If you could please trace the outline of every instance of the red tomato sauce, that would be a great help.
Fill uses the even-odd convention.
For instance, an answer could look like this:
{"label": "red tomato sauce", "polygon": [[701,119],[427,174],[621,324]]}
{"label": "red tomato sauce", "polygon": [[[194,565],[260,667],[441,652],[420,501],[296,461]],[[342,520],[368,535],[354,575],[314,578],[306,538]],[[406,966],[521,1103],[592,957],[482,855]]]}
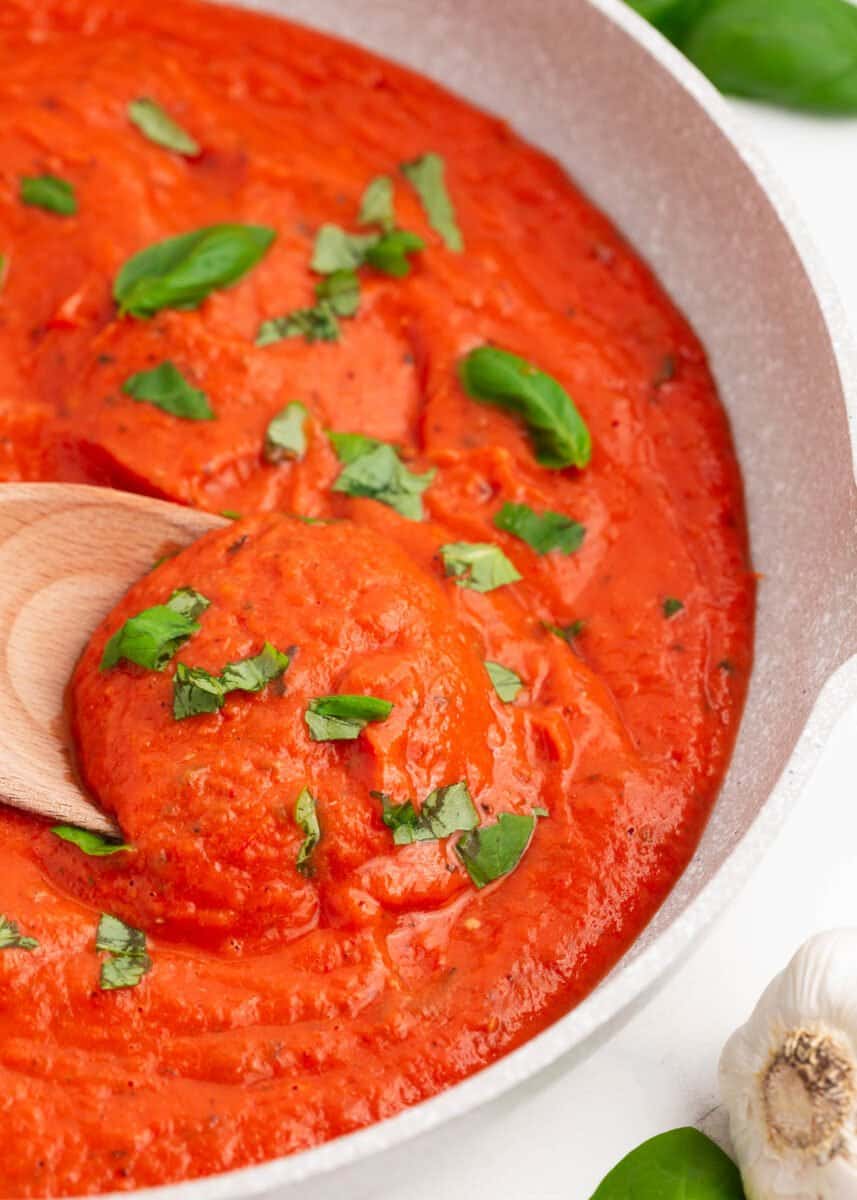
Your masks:
{"label": "red tomato sauce", "polygon": [[[182,0],[7,0],[0,11],[0,248],[8,266],[0,306],[0,479],[93,481],[246,517],[156,566],[106,619],[81,660],[70,693],[79,769],[101,804],[117,815],[134,851],[92,859],[27,818],[0,812],[0,911],[40,943],[35,950],[0,949],[0,1105],[9,1152],[0,1158],[0,1195],[22,1197],[129,1189],[216,1172],[304,1149],[416,1104],[505,1054],[583,998],[638,935],[689,860],[715,798],[733,745],[751,665],[753,592],[738,466],[702,347],[643,263],[554,163],[496,121],[421,78],[349,45],[267,18]],[[394,175],[397,221],[426,240],[407,279],[361,272],[362,306],[336,343],[253,345],[261,321],[313,302],[312,238],[325,221],[354,230],[362,189],[377,174]],[[252,273],[191,311],[165,311],[146,321],[117,315],[112,280],[129,255],[175,233],[236,220],[274,227],[277,241]],[[543,468],[519,419],[465,395],[455,368],[464,354],[485,343],[508,348],[553,375],[574,398],[592,433],[593,458],[585,470]],[[449,838],[395,846],[376,792],[420,804],[432,789],[466,780],[482,823],[545,808],[516,870],[478,890]],[[358,432],[396,444],[412,471],[436,470],[418,523],[373,500],[331,491],[341,467],[326,431]],[[190,585],[212,600],[198,631],[162,673],[127,664],[99,672],[105,642],[126,619]],[[257,693],[232,693],[219,712],[176,722],[170,709],[176,662],[211,670],[260,651],[265,641],[294,652],[286,674]],[[122,393],[122,381],[168,357],[208,396],[216,419],[189,423]],[[136,987],[102,992],[94,934],[100,911],[144,930],[153,967]],[[378,695],[395,708],[352,741],[312,742],[303,717],[309,700],[332,692]],[[430,151],[442,155],[465,252],[452,253],[432,229],[397,165]],[[492,523],[504,501],[567,514],[587,528],[580,550],[542,555]],[[449,542],[496,542],[523,579],[481,595],[445,576],[438,549]],[[127,120],[128,101],[151,95],[200,142],[201,154],[188,159],[149,142]],[[267,423],[292,399],[310,412],[305,458],[271,465],[262,454]],[[74,184],[79,213],[65,217],[20,203],[20,178],[52,173]],[[294,799],[305,785],[315,795],[322,834],[309,876],[298,872]],[[484,669],[487,659],[516,671],[524,686],[511,704],[499,699]],[[585,625],[567,642],[548,626]]]}

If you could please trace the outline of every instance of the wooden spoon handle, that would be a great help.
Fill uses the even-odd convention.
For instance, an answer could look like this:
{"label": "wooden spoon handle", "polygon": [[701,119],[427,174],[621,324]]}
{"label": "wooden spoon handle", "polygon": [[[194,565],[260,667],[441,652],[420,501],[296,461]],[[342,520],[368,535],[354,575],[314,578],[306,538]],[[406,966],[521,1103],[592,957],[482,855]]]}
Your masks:
{"label": "wooden spoon handle", "polygon": [[117,834],[118,826],[83,794],[71,768],[63,727],[64,694],[75,664],[94,628],[132,583],[148,570],[157,558],[226,523],[223,518],[139,496],[89,486],[40,483],[34,484],[0,484],[0,799],[26,811],[107,834]]}

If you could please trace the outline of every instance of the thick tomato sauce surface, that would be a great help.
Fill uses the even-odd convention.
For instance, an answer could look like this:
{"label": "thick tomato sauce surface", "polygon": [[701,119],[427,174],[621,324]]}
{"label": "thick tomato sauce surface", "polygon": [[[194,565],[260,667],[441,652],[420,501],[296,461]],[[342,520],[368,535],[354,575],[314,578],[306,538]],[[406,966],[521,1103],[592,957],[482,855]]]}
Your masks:
{"label": "thick tomato sauce surface", "polygon": [[[38,941],[35,950],[0,949],[0,1105],[9,1152],[0,1160],[0,1195],[18,1197],[128,1189],[220,1171],[303,1149],[395,1113],[476,1071],[535,1033],[587,993],[643,928],[689,860],[716,795],[735,736],[750,667],[753,597],[738,467],[702,347],[647,269],[555,164],[492,119],[423,79],[357,49],[282,22],[187,0],[6,0],[0,13],[0,249],[7,261],[0,316],[0,479],[89,481],[246,516],[153,568],[97,630],[73,678],[69,701],[80,772],[103,805],[116,814],[134,850],[94,859],[23,817],[1,813],[0,911]],[[336,342],[253,344],[261,321],[313,302],[312,239],[326,221],[352,229],[365,185],[377,174],[394,175],[397,221],[426,240],[407,279],[362,271],[362,306]],[[145,321],[118,315],[111,288],[131,254],[163,238],[220,221],[271,225],[277,240],[253,272],[191,311],[164,311]],[[592,434],[592,462],[582,470],[541,467],[523,422],[464,393],[456,369],[463,355],[485,343],[507,348],[550,372],[574,398]],[[421,802],[433,789],[465,780],[483,824],[544,808],[516,870],[478,890],[449,838],[395,846],[377,794]],[[354,431],[395,444],[412,471],[437,470],[417,522],[376,501],[331,490],[341,468],[327,431]],[[104,644],[126,619],[189,585],[211,600],[198,631],[161,673],[125,663],[99,671]],[[265,641],[294,652],[287,673],[260,692],[230,694],[221,711],[176,722],[170,705],[176,663],[209,669],[258,653]],[[144,931],[153,966],[136,987],[101,991],[94,930],[102,911]],[[210,398],[214,420],[186,421],[124,394],[122,382],[168,357]],[[303,715],[313,696],[368,693],[394,702],[393,712],[350,741],[312,742]],[[431,150],[442,156],[465,251],[447,250],[397,166]],[[580,550],[541,555],[493,523],[505,501],[566,514],[586,526]],[[456,541],[497,543],[523,578],[482,595],[446,576],[437,551]],[[201,154],[188,159],[149,142],[127,120],[129,100],[153,96],[199,141]],[[262,451],[269,420],[293,399],[310,412],[304,459],[270,464]],[[73,183],[79,212],[62,216],[20,203],[19,179],[44,173]],[[307,786],[316,798],[321,834],[311,874],[299,873],[295,797]],[[503,663],[523,680],[519,696],[504,704],[486,676],[485,660]],[[569,642],[548,627],[585,623]]]}

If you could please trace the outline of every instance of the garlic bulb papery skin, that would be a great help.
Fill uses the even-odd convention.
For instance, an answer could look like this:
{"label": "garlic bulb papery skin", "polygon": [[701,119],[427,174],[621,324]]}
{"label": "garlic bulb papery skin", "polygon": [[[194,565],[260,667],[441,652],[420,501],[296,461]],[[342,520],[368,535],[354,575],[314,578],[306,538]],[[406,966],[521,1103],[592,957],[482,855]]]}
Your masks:
{"label": "garlic bulb papery skin", "polygon": [[747,1023],[730,1037],[720,1060],[720,1093],[729,1114],[732,1139],[748,1200],[857,1200],[857,928],[821,933],[804,944],[784,971],[768,986]]}

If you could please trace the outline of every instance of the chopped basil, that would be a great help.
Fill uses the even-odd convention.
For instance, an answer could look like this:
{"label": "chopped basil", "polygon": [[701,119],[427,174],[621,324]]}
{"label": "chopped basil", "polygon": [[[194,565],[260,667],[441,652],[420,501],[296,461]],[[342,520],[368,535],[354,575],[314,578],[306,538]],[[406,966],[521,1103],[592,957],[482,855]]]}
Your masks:
{"label": "chopped basil", "polygon": [[73,826],[60,824],[52,827],[51,832],[59,838],[76,846],[89,856],[102,857],[133,849],[130,845],[117,840],[107,838],[100,834]]}
{"label": "chopped basil", "polygon": [[478,815],[465,781],[432,790],[417,813],[411,799],[398,805],[392,803],[388,796],[380,794],[383,805],[382,821],[392,830],[394,843],[398,845],[411,844],[418,841],[439,840],[456,832],[474,830],[478,824]]}
{"label": "chopped basil", "polygon": [[150,98],[141,97],[129,103],[127,111],[129,119],[151,142],[185,156],[194,157],[200,153],[200,147],[196,140],[171,118],[163,108]]}
{"label": "chopped basil", "polygon": [[505,703],[513,702],[524,685],[517,674],[499,663],[486,660],[485,667],[499,697]]}
{"label": "chopped basil", "polygon": [[101,672],[110,669],[123,659],[151,670],[163,670],[174,655],[199,628],[196,619],[209,605],[209,600],[189,588],[177,589],[165,604],[152,607],[127,620],[106,644],[100,665]]}
{"label": "chopped basil", "polygon": [[100,983],[102,990],[111,990],[136,986],[152,967],[152,962],[146,951],[146,940],[144,932],[128,925],[112,915],[102,913],[96,930],[96,950],[108,953],[109,957],[101,964]]}
{"label": "chopped basil", "polygon": [[31,951],[37,948],[39,944],[35,938],[21,935],[17,922],[11,920],[4,915],[0,914],[0,949],[20,949]]}
{"label": "chopped basil", "polygon": [[327,304],[332,312],[338,317],[352,317],[358,312],[360,301],[360,286],[358,277],[355,271],[351,269],[336,270],[322,279],[316,285],[315,292],[318,303],[317,307]]}
{"label": "chopped basil", "polygon": [[221,510],[220,515],[228,519],[233,521],[242,519],[242,514],[236,510],[230,509]]}
{"label": "chopped basil", "polygon": [[400,459],[394,447],[386,443],[354,434],[330,433],[329,437],[344,467],[333,486],[334,491],[357,497],[371,498],[392,508],[402,516],[415,521],[422,520],[424,515],[422,494],[432,483],[437,470],[432,469],[421,475],[411,472]]}
{"label": "chopped basil", "polygon": [[296,863],[297,870],[308,877],[313,871],[311,856],[321,837],[321,831],[317,813],[316,801],[307,788],[304,788],[298,797],[295,808],[295,821],[305,836],[299,848]]}
{"label": "chopped basil", "polygon": [[371,696],[343,694],[314,698],[304,714],[312,741],[355,740],[369,722],[384,721],[394,708],[391,702]]}
{"label": "chopped basil", "polygon": [[358,234],[350,234],[337,225],[325,224],[318,231],[310,264],[313,271],[323,275],[328,275],[341,271],[354,271],[364,263],[367,250],[381,238],[378,233]]}
{"label": "chopped basil", "polygon": [[461,381],[467,393],[476,400],[494,404],[510,411],[523,419],[529,430],[538,461],[549,468],[560,469],[573,465],[581,469],[588,464],[591,454],[591,442],[589,430],[568,394],[557,381],[516,355],[491,346],[483,346],[470,352],[460,363]]}
{"label": "chopped basil", "polygon": [[549,510],[539,514],[526,504],[505,503],[493,520],[495,527],[509,533],[525,542],[541,556],[555,550],[567,555],[579,550],[585,536],[585,528],[582,524],[559,513]]}
{"label": "chopped basil", "polygon": [[362,198],[358,221],[360,225],[377,225],[386,232],[390,232],[395,226],[394,187],[392,179],[387,176],[378,176],[371,181],[365,190]]}
{"label": "chopped basil", "polygon": [[276,464],[288,460],[299,460],[304,457],[307,443],[305,429],[308,413],[304,405],[299,402],[291,402],[269,422],[266,432],[264,447],[264,456],[269,463]]}
{"label": "chopped basil", "polygon": [[290,656],[278,650],[267,641],[258,655],[227,664],[218,677],[203,668],[189,667],[182,663],[177,664],[173,685],[173,715],[176,720],[213,713],[222,708],[227,695],[234,691],[257,692],[282,675],[289,665]]}
{"label": "chopped basil", "polygon": [[130,258],[121,269],[114,283],[114,295],[121,313],[147,319],[164,308],[192,309],[198,307],[210,293],[236,283],[263,258],[276,236],[275,231],[268,227],[233,223],[213,225],[163,240],[142,250]]}
{"label": "chopped basil", "polygon": [[350,464],[385,443],[362,434],[330,431],[328,437],[340,461],[345,464]]}
{"label": "chopped basil", "polygon": [[520,580],[522,576],[497,545],[490,543],[451,543],[440,546],[439,550],[448,576],[453,576],[458,586],[484,593]]}
{"label": "chopped basil", "polygon": [[0,291],[4,287],[8,274],[9,260],[7,254],[0,253]]}
{"label": "chopped basil", "polygon": [[463,251],[463,239],[457,224],[453,207],[444,181],[445,165],[443,158],[435,153],[429,153],[416,160],[401,165],[401,171],[417,192],[430,225],[442,238],[448,248],[456,252]]}
{"label": "chopped basil", "polygon": [[282,317],[268,319],[261,324],[258,331],[255,344],[261,348],[292,337],[302,337],[309,343],[320,341],[331,342],[339,339],[340,327],[337,318],[329,304],[324,302],[314,307],[297,309]]}
{"label": "chopped basil", "polygon": [[591,1200],[690,1200],[744,1200],[745,1194],[739,1169],[717,1145],[696,1129],[688,1127],[674,1130],[655,1136],[633,1150],[612,1169],[593,1193]]}
{"label": "chopped basil", "polygon": [[219,678],[202,668],[189,667],[178,662],[173,684],[173,718],[179,720],[218,711],[224,705],[225,695],[223,685]]}
{"label": "chopped basil", "polygon": [[391,230],[366,251],[366,263],[382,273],[398,278],[408,276],[412,267],[407,255],[423,250],[425,244],[420,236],[405,230]]}
{"label": "chopped basil", "polygon": [[509,873],[517,866],[531,839],[537,819],[534,815],[523,815],[501,812],[495,824],[474,829],[458,841],[455,848],[476,887],[481,889],[489,883]]}
{"label": "chopped basil", "polygon": [[176,417],[191,420],[209,420],[215,417],[205,393],[191,386],[173,362],[166,360],[154,368],[134,374],[127,378],[121,387],[123,391],[137,401],[145,401]]}
{"label": "chopped basil", "polygon": [[220,680],[225,694],[238,690],[248,692],[259,692],[270,682],[280,677],[288,668],[291,656],[278,650],[267,641],[259,654],[226,665],[220,676]]}
{"label": "chopped basil", "polygon": [[36,177],[23,177],[20,182],[20,199],[24,204],[65,216],[74,215],[79,210],[73,185],[62,179],[48,174]]}
{"label": "chopped basil", "polygon": [[662,604],[662,610],[665,618],[670,619],[684,609],[685,605],[681,600],[673,597],[667,597]]}
{"label": "chopped basil", "polygon": [[571,644],[584,630],[586,625],[585,621],[581,619],[577,619],[564,626],[543,622],[545,629]]}
{"label": "chopped basil", "polygon": [[166,605],[173,611],[187,617],[192,620],[196,620],[210,607],[211,601],[193,588],[187,586],[174,590]]}

